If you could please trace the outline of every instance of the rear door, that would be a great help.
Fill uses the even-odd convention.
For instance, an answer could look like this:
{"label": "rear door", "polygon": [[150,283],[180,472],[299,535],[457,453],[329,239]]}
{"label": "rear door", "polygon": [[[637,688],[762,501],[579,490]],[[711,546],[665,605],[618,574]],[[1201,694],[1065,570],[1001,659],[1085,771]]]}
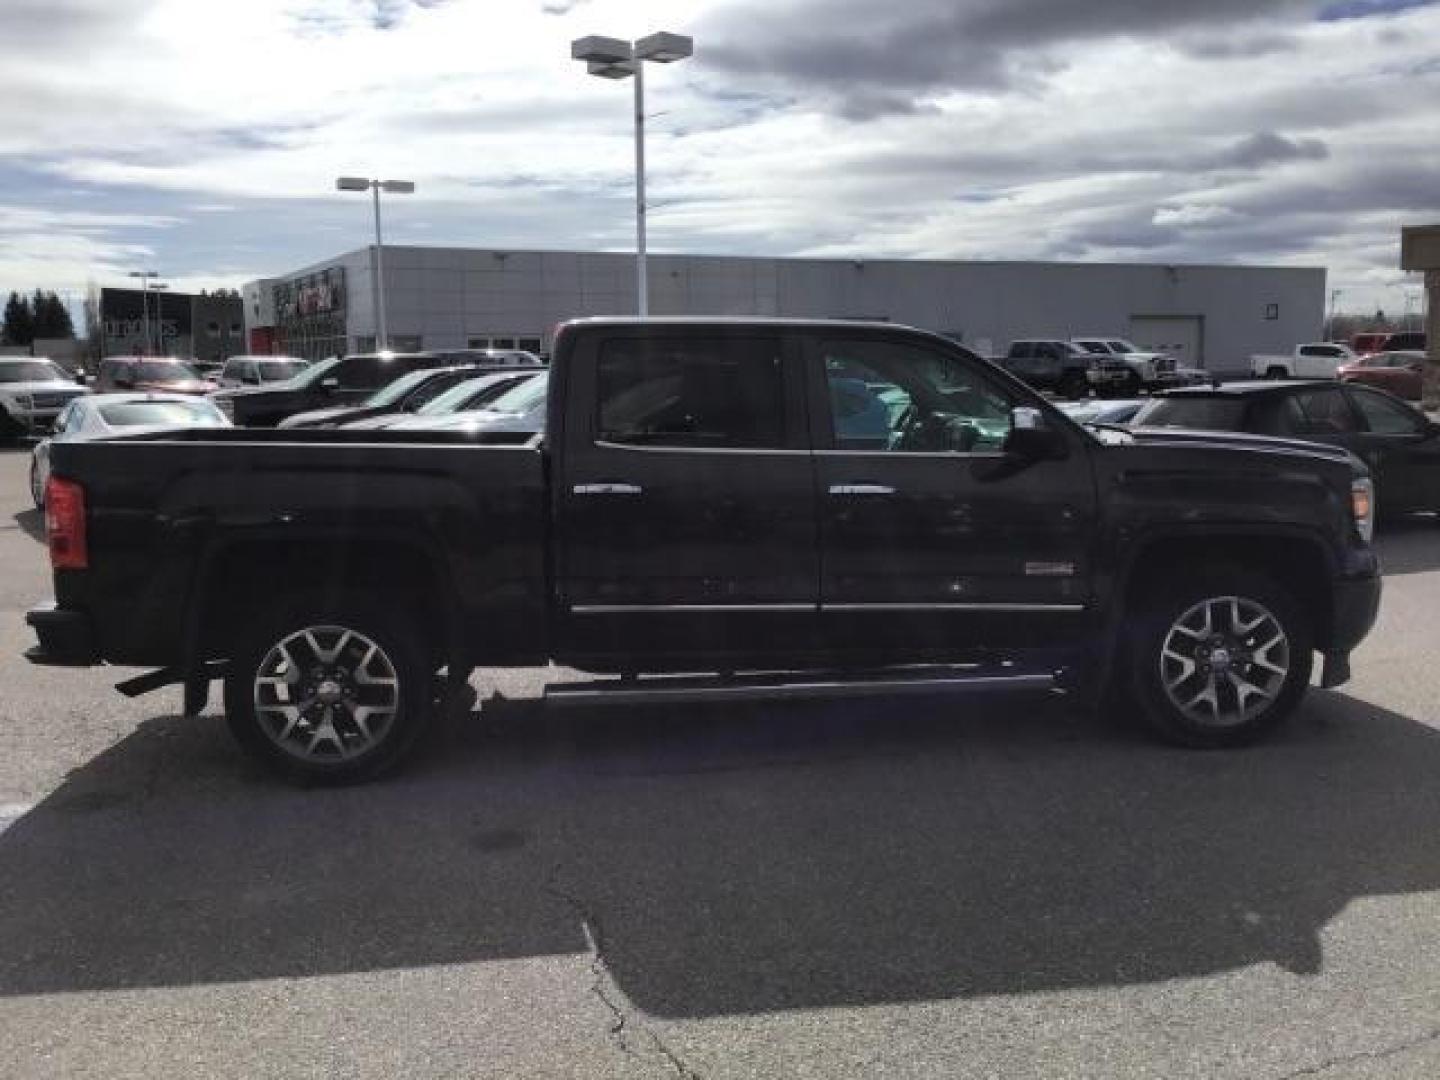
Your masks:
{"label": "rear door", "polygon": [[603,668],[686,667],[697,670],[779,663],[812,650],[819,588],[813,474],[799,362],[779,333],[751,327],[646,327],[582,334],[566,366],[556,438],[564,441],[563,472],[555,481],[561,654],[572,662]]}
{"label": "rear door", "polygon": [[[1076,434],[1064,459],[1014,466],[1003,452],[1016,399],[1012,388],[991,376],[979,359],[941,344],[855,331],[809,343],[810,408],[816,439],[816,488],[821,540],[821,632],[828,651],[863,663],[953,657],[969,649],[1071,644],[1078,637],[1088,603],[1096,502],[1084,437]],[[877,402],[875,409],[857,409],[849,398],[857,385]]]}

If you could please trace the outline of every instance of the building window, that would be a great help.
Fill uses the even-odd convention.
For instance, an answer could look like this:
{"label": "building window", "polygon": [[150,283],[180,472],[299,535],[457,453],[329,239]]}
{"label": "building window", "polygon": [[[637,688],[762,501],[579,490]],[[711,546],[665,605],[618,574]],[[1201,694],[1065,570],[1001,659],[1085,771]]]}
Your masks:
{"label": "building window", "polygon": [[220,326],[218,322],[214,321],[210,321],[206,328],[208,336],[212,338],[218,338],[220,335]]}

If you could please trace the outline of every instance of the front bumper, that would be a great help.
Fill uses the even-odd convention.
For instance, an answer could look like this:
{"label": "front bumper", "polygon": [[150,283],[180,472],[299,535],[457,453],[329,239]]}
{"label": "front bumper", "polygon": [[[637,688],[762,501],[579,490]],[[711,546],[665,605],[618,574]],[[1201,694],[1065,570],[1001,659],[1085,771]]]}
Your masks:
{"label": "front bumper", "polygon": [[26,614],[26,623],[35,630],[39,643],[26,651],[25,657],[33,663],[49,666],[92,666],[100,662],[100,654],[94,628],[88,616],[82,612],[58,608],[54,601],[32,607]]}
{"label": "front bumper", "polygon": [[1376,622],[1382,591],[1382,579],[1377,576],[1337,579],[1333,585],[1333,605],[1329,639],[1322,645],[1325,652],[1347,652],[1364,640]]}

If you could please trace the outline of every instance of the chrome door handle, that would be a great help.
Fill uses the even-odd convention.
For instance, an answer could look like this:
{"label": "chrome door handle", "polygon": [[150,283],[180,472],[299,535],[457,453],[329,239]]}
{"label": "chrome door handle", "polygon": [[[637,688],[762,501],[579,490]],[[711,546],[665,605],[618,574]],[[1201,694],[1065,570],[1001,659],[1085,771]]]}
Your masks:
{"label": "chrome door handle", "polygon": [[573,494],[578,495],[639,495],[643,493],[643,488],[638,485],[620,482],[622,483],[600,483],[578,484],[573,487]]}
{"label": "chrome door handle", "polygon": [[871,496],[887,496],[896,494],[896,488],[886,485],[864,483],[832,484],[828,490],[830,495]]}

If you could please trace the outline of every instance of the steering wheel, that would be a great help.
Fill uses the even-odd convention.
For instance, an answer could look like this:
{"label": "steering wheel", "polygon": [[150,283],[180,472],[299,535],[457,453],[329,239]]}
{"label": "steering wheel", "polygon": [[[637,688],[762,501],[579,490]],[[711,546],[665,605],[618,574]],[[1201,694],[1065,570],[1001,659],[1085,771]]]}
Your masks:
{"label": "steering wheel", "polygon": [[915,452],[970,452],[980,437],[978,429],[971,423],[959,421],[944,414],[923,412],[913,404],[901,415],[895,450]]}

